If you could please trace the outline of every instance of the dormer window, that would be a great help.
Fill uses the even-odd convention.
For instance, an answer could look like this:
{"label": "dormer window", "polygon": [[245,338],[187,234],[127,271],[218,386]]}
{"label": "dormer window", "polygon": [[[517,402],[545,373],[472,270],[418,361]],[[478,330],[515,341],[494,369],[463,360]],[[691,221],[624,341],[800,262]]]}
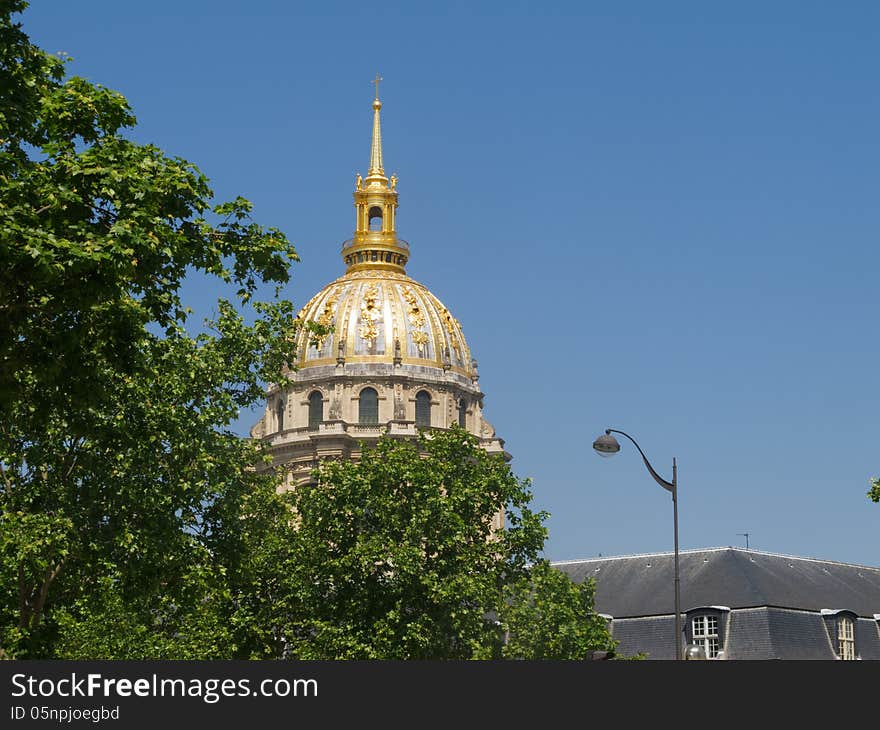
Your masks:
{"label": "dormer window", "polygon": [[855,623],[858,617],[853,611],[846,609],[821,609],[821,613],[824,618],[828,638],[832,648],[839,660],[855,660],[859,658],[856,651]]}
{"label": "dormer window", "polygon": [[717,615],[713,615],[704,614],[694,616],[691,620],[691,643],[702,646],[706,654],[706,658],[711,659],[716,658],[721,650],[721,643],[719,629],[720,622]]}
{"label": "dormer window", "polygon": [[855,648],[854,625],[853,619],[847,615],[839,615],[837,622],[838,654],[841,660],[856,660]]}
{"label": "dormer window", "polygon": [[706,659],[723,659],[727,658],[725,650],[724,639],[727,630],[730,611],[730,607],[721,605],[706,605],[692,608],[686,612],[687,619],[685,625],[685,639],[688,644],[702,649]]}

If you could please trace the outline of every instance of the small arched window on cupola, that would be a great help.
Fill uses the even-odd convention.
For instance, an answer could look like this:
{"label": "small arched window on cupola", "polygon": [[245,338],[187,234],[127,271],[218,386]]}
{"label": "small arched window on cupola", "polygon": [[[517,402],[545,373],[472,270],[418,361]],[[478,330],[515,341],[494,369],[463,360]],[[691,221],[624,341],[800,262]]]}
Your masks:
{"label": "small arched window on cupola", "polygon": [[359,424],[369,425],[378,424],[378,394],[376,390],[370,387],[362,389],[359,395]]}
{"label": "small arched window on cupola", "polygon": [[324,419],[323,411],[324,407],[324,401],[322,392],[315,390],[308,397],[308,427],[311,429],[317,429],[320,424]]}
{"label": "small arched window on cupola", "polygon": [[466,428],[466,413],[467,405],[465,399],[460,399],[458,403],[458,423],[461,428]]}
{"label": "small arched window on cupola", "polygon": [[372,206],[368,212],[368,227],[370,231],[382,232],[383,228],[383,216],[382,209],[377,206]]}
{"label": "small arched window on cupola", "polygon": [[279,397],[277,401],[275,410],[276,414],[276,419],[277,429],[280,433],[284,428],[284,404],[283,400]]}
{"label": "small arched window on cupola", "polygon": [[415,401],[415,420],[416,426],[427,427],[431,427],[431,396],[429,392],[425,390],[421,390],[416,394]]}

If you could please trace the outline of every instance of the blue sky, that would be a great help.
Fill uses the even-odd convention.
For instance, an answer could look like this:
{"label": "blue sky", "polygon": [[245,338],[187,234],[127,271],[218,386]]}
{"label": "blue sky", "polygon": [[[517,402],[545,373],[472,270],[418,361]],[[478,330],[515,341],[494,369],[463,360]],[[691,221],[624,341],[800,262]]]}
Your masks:
{"label": "blue sky", "polygon": [[[131,135],[198,164],[221,200],[241,194],[254,202],[256,220],[285,230],[302,257],[284,294],[299,306],[344,270],[338,248],[353,230],[352,182],[368,165],[373,75],[382,73],[384,164],[400,177],[399,233],[412,244],[408,274],[428,285],[459,319],[479,364],[487,414],[513,455],[516,474],[534,478],[535,507],[550,511],[547,557],[563,559],[672,549],[672,504],[627,443],[611,461],[596,457],[590,443],[608,426],[632,433],[660,473],[669,478],[673,455],[679,462],[681,548],[736,545],[777,552],[880,566],[880,507],[865,498],[869,477],[880,474],[880,339],[878,335],[880,194],[880,5],[872,2],[446,3],[423,12],[417,4],[250,2],[37,2],[22,17],[24,29],[44,49],[72,55],[71,71],[126,94],[140,122]],[[204,308],[213,292],[193,282],[188,295]]]}

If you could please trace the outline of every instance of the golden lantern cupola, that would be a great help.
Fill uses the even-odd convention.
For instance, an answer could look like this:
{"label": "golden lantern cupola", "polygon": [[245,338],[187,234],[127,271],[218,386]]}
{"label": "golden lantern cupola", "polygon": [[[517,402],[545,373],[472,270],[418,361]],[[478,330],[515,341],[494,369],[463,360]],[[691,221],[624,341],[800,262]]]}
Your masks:
{"label": "golden lantern cupola", "polygon": [[398,202],[397,177],[392,173],[390,180],[385,174],[383,163],[380,112],[382,105],[378,93],[378,87],[381,77],[375,78],[376,94],[373,103],[373,122],[370,164],[366,179],[359,174],[356,178],[356,188],[353,195],[356,212],[356,224],[354,237],[343,244],[342,255],[349,271],[368,269],[384,269],[404,273],[409,254],[408,243],[397,236],[396,222]]}

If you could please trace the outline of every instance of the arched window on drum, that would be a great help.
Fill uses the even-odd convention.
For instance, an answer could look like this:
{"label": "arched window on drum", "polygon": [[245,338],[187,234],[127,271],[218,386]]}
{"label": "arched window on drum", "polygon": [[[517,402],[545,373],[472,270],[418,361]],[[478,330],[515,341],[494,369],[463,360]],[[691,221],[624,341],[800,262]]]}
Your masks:
{"label": "arched window on drum", "polygon": [[276,404],[276,417],[277,431],[281,432],[284,428],[284,404],[283,399],[279,398]]}
{"label": "arched window on drum", "polygon": [[310,429],[317,429],[319,425],[324,419],[324,403],[323,394],[319,391],[313,391],[308,398],[308,425]]}
{"label": "arched window on drum", "polygon": [[416,426],[427,427],[431,427],[431,396],[429,392],[425,390],[421,390],[416,394],[415,403],[415,420]]}
{"label": "arched window on drum", "polygon": [[359,397],[359,424],[369,425],[378,424],[378,394],[375,389],[368,387],[361,391]]}

